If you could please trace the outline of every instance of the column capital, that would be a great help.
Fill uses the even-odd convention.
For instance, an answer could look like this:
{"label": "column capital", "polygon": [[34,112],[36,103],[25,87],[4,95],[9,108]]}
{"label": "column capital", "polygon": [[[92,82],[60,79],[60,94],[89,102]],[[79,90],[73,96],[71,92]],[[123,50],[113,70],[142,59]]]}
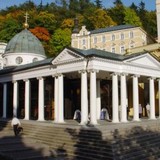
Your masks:
{"label": "column capital", "polygon": [[153,77],[149,77],[146,79],[151,80],[155,80],[157,78]]}
{"label": "column capital", "polygon": [[79,70],[78,73],[86,73],[88,71],[86,70]]}
{"label": "column capital", "polygon": [[64,75],[61,73],[55,73],[57,74],[53,74],[52,77],[59,78],[57,77]]}
{"label": "column capital", "polygon": [[114,72],[110,74],[110,76],[114,76],[117,75],[117,76],[121,74],[118,72]]}
{"label": "column capital", "polygon": [[18,81],[14,80],[13,79],[12,83],[16,83]]}
{"label": "column capital", "polygon": [[139,78],[141,76],[139,75],[135,74],[130,76],[133,78],[137,78],[135,77]]}
{"label": "column capital", "polygon": [[25,82],[29,81],[29,79],[23,79],[24,83]]}
{"label": "column capital", "polygon": [[41,80],[45,78],[43,77],[37,77],[37,80]]}
{"label": "column capital", "polygon": [[128,73],[122,73],[124,72],[120,73],[120,76],[128,76]]}
{"label": "column capital", "polygon": [[91,73],[92,72],[93,73],[94,72],[98,73],[99,71],[100,70],[92,69],[88,69],[87,72]]}

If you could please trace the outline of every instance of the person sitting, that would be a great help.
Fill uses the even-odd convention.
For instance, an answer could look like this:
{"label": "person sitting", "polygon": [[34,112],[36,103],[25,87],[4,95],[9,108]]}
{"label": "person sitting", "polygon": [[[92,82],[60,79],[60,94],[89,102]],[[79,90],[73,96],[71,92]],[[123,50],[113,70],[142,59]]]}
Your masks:
{"label": "person sitting", "polygon": [[[11,122],[11,126],[13,127],[13,130],[16,137],[19,133],[19,132],[23,130],[23,128],[19,126],[21,126],[21,124],[19,120],[16,116],[14,116]],[[20,127],[20,128],[19,129],[19,127]]]}
{"label": "person sitting", "polygon": [[73,119],[78,121],[79,123],[81,119],[81,111],[77,109],[74,114],[74,115]]}
{"label": "person sitting", "polygon": [[100,118],[101,120],[105,120],[105,119],[109,120],[109,114],[107,109],[106,108],[102,108]]}

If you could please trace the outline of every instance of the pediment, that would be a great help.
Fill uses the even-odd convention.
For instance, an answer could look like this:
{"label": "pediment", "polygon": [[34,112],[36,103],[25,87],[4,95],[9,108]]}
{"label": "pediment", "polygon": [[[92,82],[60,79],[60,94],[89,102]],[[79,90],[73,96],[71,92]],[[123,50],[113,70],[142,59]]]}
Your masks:
{"label": "pediment", "polygon": [[130,62],[128,63],[134,64],[140,66],[148,67],[160,69],[160,62],[151,56],[151,55],[147,53],[147,54],[142,55],[134,57],[135,58],[131,58],[124,61],[126,62]]}
{"label": "pediment", "polygon": [[52,62],[52,64],[65,63],[67,62],[79,60],[79,59],[84,58],[82,56],[66,48],[67,49],[65,49],[59,54],[58,55]]}

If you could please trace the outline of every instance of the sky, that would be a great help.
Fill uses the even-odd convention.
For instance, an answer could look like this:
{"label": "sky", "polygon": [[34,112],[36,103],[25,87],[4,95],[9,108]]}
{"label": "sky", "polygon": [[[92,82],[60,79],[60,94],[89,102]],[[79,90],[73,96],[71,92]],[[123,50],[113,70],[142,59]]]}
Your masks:
{"label": "sky", "polygon": [[[142,1],[145,3],[145,6],[147,10],[152,11],[150,10],[155,10],[155,4],[156,2],[155,1],[157,0],[121,0],[125,6],[130,6],[133,1],[138,7],[140,5],[138,4]],[[18,5],[23,3],[27,1],[28,0],[0,0],[0,9],[5,9],[7,7],[14,5]],[[116,0],[102,0],[103,5],[105,8],[109,8],[113,6],[113,2]],[[42,0],[43,4],[54,2],[56,1],[54,0]],[[32,0],[34,3],[39,4],[40,4],[41,0]],[[90,0],[94,2],[96,0]],[[55,0],[57,1],[59,0]]]}

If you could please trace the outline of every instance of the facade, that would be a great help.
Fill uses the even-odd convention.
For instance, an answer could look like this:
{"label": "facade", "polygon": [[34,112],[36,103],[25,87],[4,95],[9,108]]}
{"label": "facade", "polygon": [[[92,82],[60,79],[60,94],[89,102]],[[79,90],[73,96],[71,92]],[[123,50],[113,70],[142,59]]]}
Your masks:
{"label": "facade", "polygon": [[72,39],[71,46],[75,48],[87,50],[93,48],[103,50],[114,53],[123,54],[125,53],[127,49],[131,49],[136,47],[143,46],[150,44],[155,43],[155,40],[149,36],[147,34],[144,30],[139,27],[137,27],[130,25],[121,25],[117,26],[114,26],[106,28],[99,29],[91,31],[88,31],[85,26],[82,26],[82,28],[79,32],[77,28],[72,34]]}
{"label": "facade", "polygon": [[[159,115],[160,100],[159,96],[160,86],[160,63],[152,56],[148,53],[145,52],[127,56],[124,56],[104,51],[94,49],[88,50],[81,50],[73,48],[66,48],[55,58],[48,59],[15,67],[5,68],[0,71],[0,79],[1,87],[0,85],[1,101],[1,113],[3,118],[8,118],[13,116],[13,114],[23,118],[26,120],[33,119],[41,121],[49,119],[57,123],[64,123],[66,119],[73,119],[74,111],[78,109],[81,110],[81,124],[87,124],[89,116],[90,118],[90,123],[96,125],[98,121],[102,107],[107,108],[113,123],[122,122],[128,122],[127,114],[135,121],[139,121],[139,104],[141,104],[144,111],[143,116],[147,116],[145,113],[145,106],[148,101],[151,107],[149,119],[155,119]],[[121,106],[121,111],[119,115],[119,106]],[[129,108],[129,113],[127,113],[128,108]]]}

